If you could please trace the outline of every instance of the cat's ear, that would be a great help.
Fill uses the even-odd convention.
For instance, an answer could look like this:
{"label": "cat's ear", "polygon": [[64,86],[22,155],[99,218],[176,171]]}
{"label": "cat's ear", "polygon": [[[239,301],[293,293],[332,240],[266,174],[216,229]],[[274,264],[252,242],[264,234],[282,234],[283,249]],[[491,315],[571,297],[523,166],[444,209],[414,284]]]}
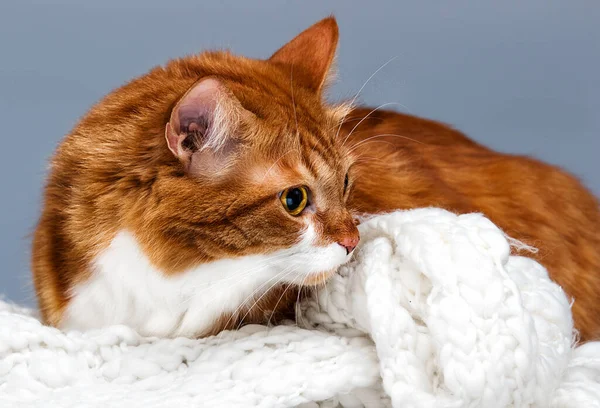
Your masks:
{"label": "cat's ear", "polygon": [[335,56],[338,39],[338,27],[334,17],[329,17],[318,22],[301,33],[273,54],[269,61],[287,66],[292,72],[294,83],[298,83],[309,89],[317,92],[320,91],[326,81],[330,69]]}
{"label": "cat's ear", "polygon": [[209,170],[216,171],[219,163],[226,163],[227,156],[235,149],[236,141],[236,132],[245,111],[237,100],[218,79],[210,77],[201,80],[193,85],[179,101],[173,109],[165,130],[165,137],[169,149],[184,165],[189,172],[196,173],[202,173]]}

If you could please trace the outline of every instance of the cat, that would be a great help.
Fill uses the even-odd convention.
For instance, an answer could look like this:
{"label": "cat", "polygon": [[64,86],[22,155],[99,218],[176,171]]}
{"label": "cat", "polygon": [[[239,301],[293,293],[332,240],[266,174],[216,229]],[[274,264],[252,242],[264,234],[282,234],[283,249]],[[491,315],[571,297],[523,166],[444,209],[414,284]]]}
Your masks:
{"label": "cat", "polygon": [[338,26],[332,16],[308,28],[265,60],[249,59],[220,50],[172,60],[117,89],[91,108],[59,146],[52,159],[44,193],[43,208],[32,242],[32,272],[43,322],[64,329],[86,329],[126,323],[145,336],[207,336],[248,323],[270,324],[294,316],[294,305],[304,292],[326,281],[340,265],[348,261],[359,241],[356,215],[433,206],[460,213],[482,212],[511,236],[540,249],[534,256],[548,269],[551,276],[574,300],[574,319],[583,341],[600,335],[600,214],[598,200],[572,176],[557,168],[530,158],[496,153],[442,123],[394,112],[325,103],[323,93],[330,79],[338,38]]}

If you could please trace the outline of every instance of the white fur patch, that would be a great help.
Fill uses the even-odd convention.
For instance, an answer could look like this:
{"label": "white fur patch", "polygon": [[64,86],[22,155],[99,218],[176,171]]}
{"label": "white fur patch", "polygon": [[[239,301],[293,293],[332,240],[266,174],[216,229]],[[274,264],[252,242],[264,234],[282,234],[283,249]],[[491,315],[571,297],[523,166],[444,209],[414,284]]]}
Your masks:
{"label": "white fur patch", "polygon": [[84,330],[118,324],[127,325],[148,336],[196,336],[206,332],[223,313],[234,311],[245,302],[249,306],[274,284],[282,282],[300,284],[306,277],[336,268],[349,259],[344,249],[336,243],[323,247],[315,247],[316,232],[310,224],[300,242],[295,246],[266,255],[255,255],[217,261],[199,266],[174,276],[167,276],[150,263],[131,233],[122,231],[116,235],[109,247],[98,256],[94,263],[92,277],[73,289],[73,297],[60,324],[62,329]]}

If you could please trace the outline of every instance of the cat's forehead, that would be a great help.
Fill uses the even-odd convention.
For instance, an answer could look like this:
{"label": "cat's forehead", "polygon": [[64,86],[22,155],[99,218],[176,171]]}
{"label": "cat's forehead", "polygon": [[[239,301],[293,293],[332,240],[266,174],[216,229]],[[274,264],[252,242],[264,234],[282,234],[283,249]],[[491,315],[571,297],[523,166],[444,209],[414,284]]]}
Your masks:
{"label": "cat's forehead", "polygon": [[311,170],[318,168],[327,168],[335,171],[346,166],[346,148],[339,134],[340,126],[345,111],[323,104],[320,99],[300,90],[293,96],[277,87],[270,93],[271,89],[267,87],[258,93],[257,88],[247,89],[240,97],[243,107],[253,113],[250,141],[268,161],[277,162],[277,165],[292,168],[305,167]]}
{"label": "cat's forehead", "polygon": [[216,76],[222,78],[225,84],[232,92],[240,102],[242,106],[260,118],[274,122],[294,122],[301,126],[322,126],[329,125],[333,120],[339,123],[340,111],[338,106],[330,106],[324,102],[322,92],[316,92],[303,86],[294,79],[293,70],[287,71],[275,68],[266,61],[244,59],[240,59],[236,65],[237,69],[234,74],[223,76],[217,72]]}
{"label": "cat's forehead", "polygon": [[328,144],[313,135],[301,137],[294,134],[289,134],[290,141],[295,139],[298,143],[279,143],[271,145],[270,150],[254,151],[252,162],[249,167],[253,183],[264,184],[278,188],[286,188],[293,185],[305,184],[313,186],[332,187],[336,188],[342,180],[345,173],[351,163],[336,144]]}
{"label": "cat's forehead", "polygon": [[243,107],[254,114],[258,118],[280,128],[288,126],[297,129],[301,127],[309,129],[329,125],[332,119],[329,114],[329,109],[313,94],[307,92],[301,88],[288,89],[274,78],[270,78],[265,80],[252,82],[248,84],[242,84],[236,87],[236,96],[240,101]]}

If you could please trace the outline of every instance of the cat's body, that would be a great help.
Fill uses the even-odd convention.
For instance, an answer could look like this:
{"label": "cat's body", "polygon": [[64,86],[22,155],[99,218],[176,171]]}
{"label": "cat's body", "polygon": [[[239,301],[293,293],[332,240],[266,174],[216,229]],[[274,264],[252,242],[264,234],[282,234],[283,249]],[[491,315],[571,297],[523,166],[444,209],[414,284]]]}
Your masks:
{"label": "cat's body", "polygon": [[556,168],[527,158],[495,153],[442,124],[401,114],[357,109],[349,112],[322,103],[321,89],[335,51],[337,28],[334,19],[327,19],[310,28],[265,61],[252,60],[221,53],[207,53],[171,62],[111,93],[82,119],[56,152],[45,192],[44,209],[34,237],[33,262],[34,280],[43,317],[51,325],[79,329],[126,323],[148,335],[207,335],[248,322],[266,323],[292,314],[300,288],[323,282],[336,267],[347,260],[359,238],[352,216],[434,205],[458,212],[482,211],[513,237],[541,249],[535,256],[575,300],[573,309],[577,326],[585,340],[600,334],[600,212],[597,200],[575,179]]}
{"label": "cat's body", "polygon": [[537,253],[523,252],[522,255],[535,258],[549,270],[550,275],[574,300],[572,309],[577,326],[583,339],[600,338],[600,207],[597,199],[572,176],[558,168],[527,157],[499,153],[473,142],[457,131],[439,123],[393,112],[373,112],[369,109],[359,109],[350,114],[344,127],[345,135],[352,131],[348,144],[359,147],[364,160],[359,159],[355,167],[355,185],[349,200],[349,206],[366,213],[433,206],[445,208],[458,213],[482,212],[510,236],[538,249]]}

